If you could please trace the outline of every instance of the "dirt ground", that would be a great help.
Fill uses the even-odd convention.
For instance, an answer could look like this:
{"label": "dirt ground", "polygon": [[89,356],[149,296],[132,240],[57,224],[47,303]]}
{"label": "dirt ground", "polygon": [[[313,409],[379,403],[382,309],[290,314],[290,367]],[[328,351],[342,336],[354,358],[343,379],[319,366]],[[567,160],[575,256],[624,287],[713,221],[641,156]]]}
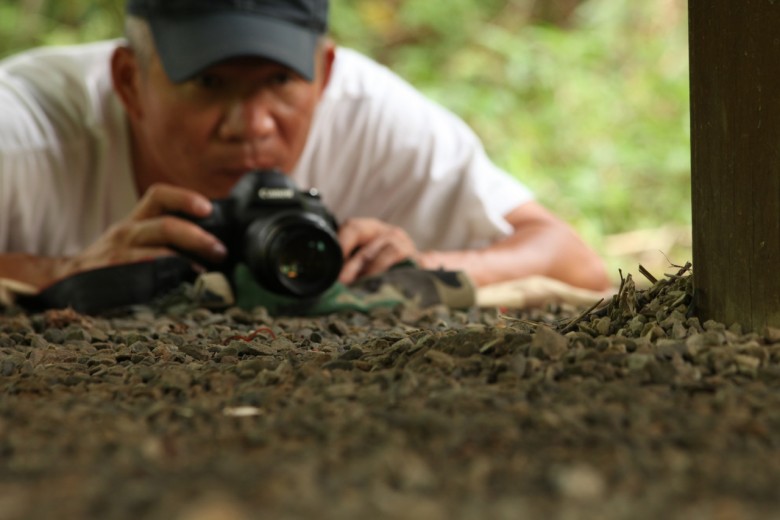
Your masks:
{"label": "dirt ground", "polygon": [[690,279],[667,277],[647,291],[635,291],[629,279],[607,307],[582,317],[583,309],[555,308],[525,312],[491,309],[402,309],[311,318],[270,318],[265,311],[187,309],[162,314],[140,307],[114,317],[90,317],[63,310],[31,315],[10,309],[0,316],[0,519],[142,519],[206,520],[283,519],[518,519],[731,519],[780,517],[780,330],[751,333],[712,322],[702,324],[690,311]]}

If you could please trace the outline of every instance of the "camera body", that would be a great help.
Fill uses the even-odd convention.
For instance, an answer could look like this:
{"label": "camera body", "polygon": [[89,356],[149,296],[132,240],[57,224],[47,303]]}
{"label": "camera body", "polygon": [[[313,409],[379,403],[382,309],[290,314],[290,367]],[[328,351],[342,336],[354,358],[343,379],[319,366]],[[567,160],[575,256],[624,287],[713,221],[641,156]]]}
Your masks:
{"label": "camera body", "polygon": [[219,265],[197,260],[208,269],[230,273],[238,263],[246,264],[258,284],[275,293],[303,298],[313,297],[327,290],[337,279],[343,264],[343,254],[336,234],[338,226],[333,216],[322,203],[315,189],[307,192],[298,190],[290,178],[278,170],[257,170],[247,173],[236,185],[227,199],[212,200],[213,211],[208,217],[201,219],[188,218],[219,238],[228,248],[228,259]]}

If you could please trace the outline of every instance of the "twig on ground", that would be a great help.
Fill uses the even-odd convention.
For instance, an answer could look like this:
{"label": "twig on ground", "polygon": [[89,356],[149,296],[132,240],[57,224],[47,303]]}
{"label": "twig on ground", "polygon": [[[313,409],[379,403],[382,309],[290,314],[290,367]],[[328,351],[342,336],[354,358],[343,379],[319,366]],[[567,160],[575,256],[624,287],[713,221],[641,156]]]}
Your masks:
{"label": "twig on ground", "polygon": [[537,328],[541,324],[536,322],[525,319],[512,317],[498,311],[497,317],[506,321],[520,323],[524,325],[528,326],[533,329]]}
{"label": "twig on ground", "polygon": [[656,284],[659,280],[653,276],[644,266],[640,264],[638,268],[640,273],[646,277],[651,283],[652,284]]}
{"label": "twig on ground", "polygon": [[678,272],[674,274],[666,274],[667,277],[671,279],[678,279],[688,274],[691,269],[692,265],[689,261],[683,266],[673,266],[679,268]]}
{"label": "twig on ground", "polygon": [[581,321],[597,308],[604,302],[604,297],[597,302],[589,308],[573,319],[562,329],[560,331],[561,334],[564,334],[572,330],[573,330],[574,326]]}

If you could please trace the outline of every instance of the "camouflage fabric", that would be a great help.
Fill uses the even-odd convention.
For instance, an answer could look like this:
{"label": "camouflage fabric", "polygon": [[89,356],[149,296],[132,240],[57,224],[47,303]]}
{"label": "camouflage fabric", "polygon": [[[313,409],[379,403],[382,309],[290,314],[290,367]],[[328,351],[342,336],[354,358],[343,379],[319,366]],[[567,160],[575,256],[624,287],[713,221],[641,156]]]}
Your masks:
{"label": "camouflage fabric", "polygon": [[390,308],[402,305],[409,305],[422,308],[437,304],[443,304],[453,308],[467,308],[475,303],[475,289],[469,278],[462,272],[422,270],[405,261],[383,274],[364,278],[349,286],[337,282],[327,291],[315,298],[307,300],[283,296],[269,292],[255,282],[246,266],[239,264],[234,273],[234,285],[236,305],[247,310],[261,305],[274,315],[317,315],[343,311],[367,312],[375,308]]}

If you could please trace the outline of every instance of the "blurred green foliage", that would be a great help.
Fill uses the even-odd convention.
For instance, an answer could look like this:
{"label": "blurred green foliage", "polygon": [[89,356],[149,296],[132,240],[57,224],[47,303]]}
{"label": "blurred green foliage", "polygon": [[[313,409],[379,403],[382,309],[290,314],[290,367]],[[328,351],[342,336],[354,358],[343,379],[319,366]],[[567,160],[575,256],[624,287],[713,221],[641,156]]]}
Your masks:
{"label": "blurred green foliage", "polygon": [[[637,228],[690,225],[690,158],[686,0],[449,0],[445,2],[414,0],[332,0],[332,31],[338,43],[357,48],[391,67],[421,90],[463,117],[482,137],[493,160],[533,188],[541,201],[573,224],[598,249],[605,235]],[[30,46],[87,41],[121,35],[122,0],[6,0],[0,7],[0,57]]]}

